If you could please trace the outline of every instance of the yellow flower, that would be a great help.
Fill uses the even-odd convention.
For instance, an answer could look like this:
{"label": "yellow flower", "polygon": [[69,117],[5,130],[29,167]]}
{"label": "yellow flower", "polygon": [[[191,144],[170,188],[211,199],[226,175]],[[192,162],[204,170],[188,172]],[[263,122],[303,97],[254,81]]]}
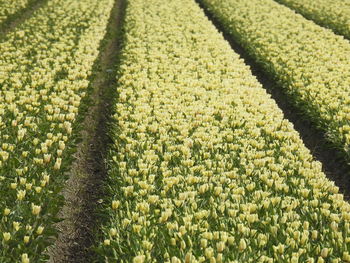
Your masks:
{"label": "yellow flower", "polygon": [[20,223],[16,221],[15,221],[11,224],[13,224],[13,229],[14,227],[15,231],[18,231],[20,227]]}
{"label": "yellow flower", "polygon": [[12,235],[8,232],[7,232],[3,233],[4,242],[5,241],[6,241],[10,240],[11,236]]}
{"label": "yellow flower", "polygon": [[40,226],[36,229],[38,230],[35,232],[39,235],[41,235],[43,233],[44,227]]}
{"label": "yellow flower", "polygon": [[54,163],[54,168],[55,170],[59,170],[61,166],[62,159],[61,158],[57,158],[55,164]]}
{"label": "yellow flower", "polygon": [[36,205],[32,204],[32,214],[35,215],[39,215],[39,214],[41,210],[41,206]]}
{"label": "yellow flower", "polygon": [[240,251],[244,251],[246,249],[247,245],[245,240],[243,239],[241,239],[239,243],[239,249]]}
{"label": "yellow flower", "polygon": [[321,251],[321,257],[326,258],[328,256],[329,250],[328,248],[323,248]]}
{"label": "yellow flower", "polygon": [[143,255],[139,255],[133,258],[133,263],[144,263],[145,261],[145,256]]}
{"label": "yellow flower", "polygon": [[28,236],[24,236],[23,240],[25,244],[29,243],[30,239],[30,237]]}
{"label": "yellow flower", "polygon": [[218,253],[219,252],[223,252],[225,248],[225,243],[222,241],[221,241],[216,244],[217,248]]}
{"label": "yellow flower", "polygon": [[17,200],[22,201],[24,198],[26,194],[26,191],[24,190],[18,190],[17,193]]}
{"label": "yellow flower", "polygon": [[22,263],[30,263],[30,260],[27,253],[24,253],[24,255],[23,253],[21,257]]}
{"label": "yellow flower", "polygon": [[116,236],[117,234],[117,230],[115,228],[111,228],[109,232],[111,236]]}
{"label": "yellow flower", "polygon": [[5,208],[3,214],[6,216],[10,214],[11,210],[7,208]]}
{"label": "yellow flower", "polygon": [[120,201],[118,200],[113,200],[112,203],[112,209],[114,210],[118,209],[119,205],[120,205]]}

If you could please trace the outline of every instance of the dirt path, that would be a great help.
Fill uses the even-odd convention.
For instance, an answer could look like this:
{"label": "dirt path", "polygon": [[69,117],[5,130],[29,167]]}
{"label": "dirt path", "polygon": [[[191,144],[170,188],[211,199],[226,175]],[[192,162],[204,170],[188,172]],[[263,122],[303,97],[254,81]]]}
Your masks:
{"label": "dirt path", "polygon": [[105,163],[105,158],[110,141],[108,137],[107,124],[111,115],[112,109],[112,99],[114,96],[116,85],[116,68],[117,56],[120,50],[121,42],[121,26],[123,19],[125,7],[125,0],[117,0],[112,10],[106,36],[103,41],[100,55],[94,66],[95,72],[92,84],[93,90],[90,96],[90,104],[88,110],[82,124],[81,136],[81,141],[78,145],[75,155],[76,160],[73,162],[68,180],[63,191],[65,199],[65,204],[59,216],[65,220],[57,225],[60,233],[55,244],[49,251],[50,258],[49,263],[82,263],[93,262],[94,254],[89,248],[94,244],[94,233],[98,226],[98,217],[95,213],[101,203],[102,189],[103,182],[107,175]]}
{"label": "dirt path", "polygon": [[28,7],[21,10],[13,15],[12,15],[6,20],[2,23],[0,25],[0,40],[6,36],[6,34],[13,30],[19,25],[32,16],[34,12],[40,8],[47,3],[48,0],[38,0],[30,3]]}
{"label": "dirt path", "polygon": [[302,112],[293,105],[284,91],[271,77],[264,73],[261,67],[244,49],[235,39],[225,32],[224,27],[203,5],[200,0],[195,0],[204,11],[207,16],[223,35],[225,39],[229,42],[233,50],[243,58],[246,64],[250,66],[252,73],[256,76],[258,80],[277,103],[279,107],[283,112],[286,119],[293,123],[294,127],[299,133],[305,145],[311,152],[315,159],[321,162],[323,167],[323,171],[330,180],[334,181],[339,188],[341,193],[343,193],[346,200],[350,200],[350,164],[348,164],[340,151],[331,147],[329,142],[326,141],[326,136],[324,132],[315,128],[315,127],[305,116]]}

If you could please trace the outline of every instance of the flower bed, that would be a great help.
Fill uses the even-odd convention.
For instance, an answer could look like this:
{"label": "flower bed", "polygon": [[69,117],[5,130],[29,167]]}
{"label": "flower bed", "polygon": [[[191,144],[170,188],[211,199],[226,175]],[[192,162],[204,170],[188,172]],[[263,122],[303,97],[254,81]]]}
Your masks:
{"label": "flower bed", "polygon": [[305,118],[309,119],[318,127],[324,131],[329,141],[336,147],[341,150],[346,158],[350,161],[350,128],[349,124],[350,118],[350,75],[348,69],[350,65],[350,43],[341,36],[336,35],[329,30],[321,27],[299,15],[290,9],[271,0],[260,0],[247,1],[235,0],[231,1],[225,0],[203,0],[204,5],[224,24],[227,30],[265,70],[269,74],[279,81],[286,91],[293,103],[305,113]]}
{"label": "flower bed", "polygon": [[321,25],[331,29],[335,32],[344,36],[348,39],[350,39],[350,4],[348,1],[336,0],[331,1],[323,0],[310,1],[304,0],[275,0],[295,10],[307,18],[312,20]]}
{"label": "flower bed", "polygon": [[86,95],[93,63],[98,56],[100,40],[104,37],[105,31],[113,1],[109,0],[51,0],[24,23],[8,34],[0,46],[0,206],[0,262],[38,262],[46,257],[43,252],[51,243],[56,232],[53,225],[57,220],[57,213],[62,204],[62,197],[59,193],[65,179],[64,173],[73,159],[71,155],[74,148],[74,129],[82,99]]}
{"label": "flower bed", "polygon": [[111,136],[114,142],[109,155],[109,181],[105,189],[110,195],[103,199],[106,222],[101,225],[102,237],[96,249],[103,262],[292,262],[338,262],[349,260],[350,238],[350,207],[333,183],[321,172],[321,163],[314,161],[291,124],[283,118],[282,112],[258,82],[244,63],[208,20],[194,1],[129,0],[126,12],[124,47],[119,71],[114,121],[111,125]]}

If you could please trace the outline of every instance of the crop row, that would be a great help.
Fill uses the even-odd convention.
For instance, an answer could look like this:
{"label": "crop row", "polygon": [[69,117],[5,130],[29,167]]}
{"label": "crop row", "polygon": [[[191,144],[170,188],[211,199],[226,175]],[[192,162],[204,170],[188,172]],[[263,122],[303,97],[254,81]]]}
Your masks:
{"label": "crop row", "polygon": [[129,0],[126,12],[125,28],[125,41],[119,70],[114,122],[111,126],[111,133],[114,143],[108,156],[109,178],[107,189],[109,196],[104,198],[106,221],[101,227],[103,236],[97,250],[103,262],[219,262],[350,262],[350,205],[344,201],[336,186],[325,177],[321,170],[321,163],[315,162],[290,122],[284,119],[281,111],[252,74],[249,69],[208,20],[195,1]]}
{"label": "crop row", "polygon": [[266,72],[275,78],[282,85],[294,104],[304,112],[308,119],[312,120],[320,129],[324,130],[329,140],[342,151],[346,157],[350,159],[350,89],[350,73],[348,69],[350,65],[350,43],[341,36],[336,35],[328,29],[322,28],[286,7],[271,0],[254,0],[250,1],[236,0],[203,0],[204,5],[223,23],[227,30],[248,52],[258,62],[262,65]]}
{"label": "crop row", "polygon": [[0,25],[1,27],[3,23],[5,23],[17,14],[24,10],[29,6],[34,3],[38,1],[39,0],[10,0],[12,1],[6,0],[0,0]]}
{"label": "crop row", "polygon": [[105,33],[106,26],[113,3],[112,0],[52,0],[36,11],[29,19],[7,35],[0,46],[0,199],[0,262],[38,262],[46,256],[41,254],[51,242],[55,232],[53,225],[57,220],[57,212],[63,202],[59,193],[64,179],[64,173],[72,159],[73,131],[81,103],[89,85],[89,77],[94,61],[98,55],[99,44]]}
{"label": "crop row", "polygon": [[330,28],[335,32],[344,36],[348,39],[350,39],[350,1],[334,0],[333,1],[321,0],[310,1],[304,0],[275,0],[295,10],[300,13],[307,18],[313,20],[317,23],[323,26]]}

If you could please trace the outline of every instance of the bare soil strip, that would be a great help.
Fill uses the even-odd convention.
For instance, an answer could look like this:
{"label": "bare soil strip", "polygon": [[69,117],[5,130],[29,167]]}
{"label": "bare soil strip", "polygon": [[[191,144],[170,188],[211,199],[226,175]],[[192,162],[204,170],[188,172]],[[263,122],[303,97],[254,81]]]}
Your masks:
{"label": "bare soil strip", "polygon": [[31,17],[33,13],[47,3],[48,0],[38,0],[30,3],[29,2],[29,6],[25,8],[20,10],[16,13],[12,15],[6,20],[2,23],[0,25],[0,40],[6,36],[10,31],[14,30],[17,26],[21,24],[26,20]]}
{"label": "bare soil strip", "polygon": [[125,8],[125,0],[116,0],[115,4],[112,10],[108,26],[106,35],[102,43],[102,47],[99,57],[94,66],[94,74],[91,85],[92,89],[89,99],[89,104],[81,125],[80,137],[81,141],[77,146],[77,150],[75,154],[75,159],[68,174],[69,178],[63,190],[63,194],[65,199],[65,205],[62,209],[59,216],[64,220],[57,225],[60,233],[54,246],[49,249],[50,258],[49,262],[54,263],[85,263],[94,261],[94,252],[90,249],[95,241],[95,234],[99,225],[98,223],[100,219],[96,213],[101,205],[103,193],[103,184],[107,176],[107,172],[105,162],[105,157],[108,150],[108,146],[111,142],[108,136],[108,123],[112,114],[113,101],[116,85],[116,66],[121,44],[121,31]]}
{"label": "bare soil strip", "polygon": [[284,117],[293,123],[294,127],[299,133],[304,143],[311,152],[315,159],[321,162],[323,167],[323,171],[330,180],[334,181],[339,188],[340,192],[344,194],[344,199],[350,200],[350,165],[345,159],[343,154],[338,150],[332,147],[326,140],[326,134],[322,131],[316,128],[313,124],[299,109],[294,106],[282,87],[273,80],[272,76],[268,76],[261,67],[245,50],[233,37],[226,33],[223,24],[210,13],[203,5],[200,0],[195,0],[201,8],[202,8],[206,15],[223,35],[225,39],[229,42],[232,48],[245,62],[251,68],[252,72],[267,91],[276,102],[284,114]]}

